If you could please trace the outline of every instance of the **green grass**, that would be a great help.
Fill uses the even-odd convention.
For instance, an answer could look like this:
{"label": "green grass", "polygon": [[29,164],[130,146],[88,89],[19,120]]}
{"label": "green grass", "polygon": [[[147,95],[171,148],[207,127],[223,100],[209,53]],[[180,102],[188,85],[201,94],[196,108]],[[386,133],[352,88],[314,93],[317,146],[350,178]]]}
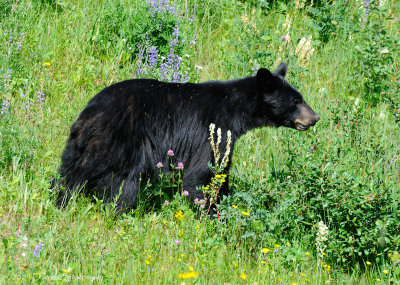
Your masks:
{"label": "green grass", "polygon": [[[279,58],[290,63],[288,80],[299,89],[309,104],[322,118],[315,127],[304,133],[288,129],[257,129],[243,136],[235,146],[230,179],[231,194],[220,203],[224,220],[211,220],[198,213],[178,195],[172,205],[156,208],[143,193],[136,209],[126,215],[115,217],[111,208],[84,198],[76,198],[63,210],[56,208],[50,186],[51,177],[57,173],[63,148],[71,125],[89,100],[103,88],[115,82],[137,77],[137,44],[143,44],[146,30],[152,32],[154,43],[167,50],[173,25],[158,33],[143,1],[66,1],[36,0],[16,1],[6,0],[0,6],[0,103],[9,102],[9,113],[0,116],[0,283],[30,283],[34,281],[117,283],[208,283],[307,284],[369,284],[380,283],[395,284],[400,282],[400,266],[394,252],[400,250],[399,210],[400,190],[400,160],[399,111],[388,98],[399,101],[399,53],[390,46],[393,70],[382,63],[382,74],[391,74],[381,87],[380,102],[370,101],[364,83],[371,78],[378,87],[380,78],[370,77],[359,63],[378,65],[381,55],[363,59],[355,50],[356,45],[363,47],[369,45],[358,23],[364,12],[354,3],[349,4],[349,12],[329,28],[336,29],[326,44],[319,41],[320,34],[306,4],[303,9],[296,8],[295,1],[278,1],[267,10],[257,5],[262,1],[197,1],[196,18],[192,25],[182,20],[182,33],[189,36],[196,33],[196,45],[192,47],[186,43],[180,47],[179,55],[188,54],[184,62],[192,81],[225,80],[251,75],[255,59],[260,66],[272,68]],[[394,42],[399,42],[400,23],[392,19],[400,16],[400,5],[395,1],[387,1],[379,10],[391,18],[383,20],[384,29]],[[315,51],[306,65],[302,65],[294,53],[298,40],[313,35]],[[330,234],[323,260],[319,257],[315,244],[316,226],[321,219],[328,225]],[[281,41],[286,15],[293,17],[289,43]],[[181,12],[192,9],[194,1],[180,1]],[[38,243],[43,243],[39,258],[32,255]],[[179,274],[191,272],[196,277],[183,280]],[[38,90],[45,93],[44,103],[37,102]],[[174,214],[183,210],[184,217],[179,221]],[[21,32],[25,33],[19,51],[18,42]],[[164,23],[175,23],[171,15]],[[10,81],[3,75],[8,70],[11,75]],[[379,22],[372,14],[370,24]],[[243,210],[252,213],[249,217],[242,215]]]}

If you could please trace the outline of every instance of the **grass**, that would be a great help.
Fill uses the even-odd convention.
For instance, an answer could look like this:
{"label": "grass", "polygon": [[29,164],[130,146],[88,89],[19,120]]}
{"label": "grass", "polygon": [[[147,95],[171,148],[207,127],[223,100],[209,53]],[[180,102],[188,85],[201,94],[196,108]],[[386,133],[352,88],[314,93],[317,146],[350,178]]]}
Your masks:
{"label": "grass", "polygon": [[[9,113],[0,114],[0,237],[0,283],[29,283],[35,281],[115,283],[198,283],[321,284],[325,283],[352,284],[397,283],[400,279],[399,263],[393,257],[400,244],[400,232],[390,225],[388,217],[398,223],[400,212],[396,203],[400,198],[399,153],[400,137],[396,111],[384,97],[377,103],[368,101],[359,61],[354,46],[369,43],[362,40],[362,31],[352,28],[354,19],[364,14],[355,3],[349,5],[351,12],[338,23],[336,32],[326,44],[318,42],[319,32],[307,7],[297,9],[295,2],[277,1],[270,9],[261,8],[256,2],[206,1],[198,3],[194,24],[182,23],[182,33],[188,36],[197,35],[195,48],[185,44],[179,49],[180,55],[189,54],[183,66],[187,68],[192,81],[223,80],[248,76],[255,61],[261,66],[271,68],[278,59],[289,61],[289,81],[300,90],[309,104],[322,118],[316,127],[302,133],[287,129],[257,129],[242,137],[235,146],[231,174],[231,195],[221,202],[226,221],[210,220],[199,214],[178,195],[171,205],[153,208],[144,194],[134,212],[115,218],[111,208],[84,198],[76,198],[63,211],[55,207],[53,194],[49,189],[51,177],[56,174],[63,148],[71,125],[89,100],[103,88],[113,83],[137,76],[137,44],[143,43],[146,31],[153,31],[153,39],[169,38],[172,27],[158,34],[152,28],[155,22],[148,16],[145,1],[55,1],[37,0],[15,1],[8,0],[0,4],[0,72],[11,74],[10,81],[4,74],[0,82],[0,102],[9,104]],[[356,198],[367,194],[388,197],[385,215],[378,213],[369,225],[357,221],[377,210],[360,210]],[[326,257],[321,259],[315,246],[316,230],[309,221],[318,223],[321,218],[327,223],[331,234]],[[399,23],[393,19],[399,16],[400,6],[394,1],[386,1],[381,11],[392,17],[385,21],[385,31],[395,40],[399,41]],[[294,53],[298,40],[312,34],[315,50],[306,66],[301,65]],[[398,55],[393,51],[393,65],[397,67],[389,81],[393,98],[399,98],[399,90]],[[353,227],[363,233],[357,239],[343,232],[339,222],[357,218]],[[360,247],[363,251],[363,259],[339,260],[340,250],[354,250]],[[311,188],[322,193],[304,209],[297,202],[298,195],[304,198]],[[282,42],[286,14],[292,17],[289,43]],[[346,207],[333,212],[331,201],[339,201],[329,195],[344,197],[341,201]],[[195,2],[179,2],[182,11],[190,11]],[[373,242],[362,248],[358,241],[369,236]],[[32,255],[39,242],[43,244],[39,258]],[[38,91],[45,92],[44,102],[38,102]],[[184,216],[180,221],[174,214],[181,210]],[[294,215],[301,208],[304,220]],[[320,209],[313,210],[318,201],[322,201]],[[376,230],[381,219],[386,226]],[[387,244],[381,242],[381,235],[388,239]],[[364,253],[369,247],[374,248],[372,253]],[[251,217],[244,216],[243,211],[251,212]]]}

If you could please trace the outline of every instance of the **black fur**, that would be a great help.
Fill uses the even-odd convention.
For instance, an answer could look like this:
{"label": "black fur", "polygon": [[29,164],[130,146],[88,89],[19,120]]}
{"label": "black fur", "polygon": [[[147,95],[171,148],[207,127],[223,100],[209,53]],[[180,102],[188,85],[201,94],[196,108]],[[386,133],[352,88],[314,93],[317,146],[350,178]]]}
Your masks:
{"label": "black fur", "polygon": [[168,166],[167,150],[172,149],[175,153],[176,162],[181,161],[184,165],[183,188],[188,191],[191,198],[203,198],[202,192],[196,190],[196,186],[209,184],[212,174],[206,163],[214,161],[209,141],[209,124],[213,123],[222,129],[223,136],[221,146],[225,145],[226,131],[232,130],[232,151],[235,140],[251,129],[262,126],[285,126],[295,128],[293,122],[298,116],[298,105],[304,103],[300,93],[284,80],[287,65],[283,63],[273,74],[266,69],[260,69],[255,76],[224,82],[215,81],[198,84],[190,83],[168,83],[147,79],[135,79],[118,83],[104,89],[91,100],[73,125],[63,154],[60,170],[61,184],[58,200],[59,205],[68,201],[72,193],[84,185],[84,192],[110,201],[119,194],[121,184],[122,190],[117,203],[117,209],[123,210],[132,208],[137,197],[139,180],[157,177],[159,171],[156,165],[159,161]]}

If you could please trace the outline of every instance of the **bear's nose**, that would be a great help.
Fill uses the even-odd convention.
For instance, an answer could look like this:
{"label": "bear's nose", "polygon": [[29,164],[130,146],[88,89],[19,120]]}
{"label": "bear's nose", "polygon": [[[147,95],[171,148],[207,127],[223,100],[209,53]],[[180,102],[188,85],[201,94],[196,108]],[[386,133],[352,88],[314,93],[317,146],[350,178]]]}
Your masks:
{"label": "bear's nose", "polygon": [[313,120],[311,125],[313,126],[320,120],[320,116],[317,114],[316,113],[313,117]]}

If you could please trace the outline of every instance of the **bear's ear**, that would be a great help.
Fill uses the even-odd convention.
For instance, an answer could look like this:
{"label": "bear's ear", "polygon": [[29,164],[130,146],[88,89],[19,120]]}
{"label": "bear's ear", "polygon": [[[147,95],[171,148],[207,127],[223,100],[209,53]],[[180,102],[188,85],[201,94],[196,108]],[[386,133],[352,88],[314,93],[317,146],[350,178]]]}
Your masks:
{"label": "bear's ear", "polygon": [[273,87],[273,82],[274,76],[269,70],[265,68],[262,68],[258,70],[256,76],[257,83],[257,87],[264,91],[271,90]]}
{"label": "bear's ear", "polygon": [[277,69],[276,69],[274,73],[283,77],[285,77],[287,72],[287,64],[285,62],[281,62]]}

